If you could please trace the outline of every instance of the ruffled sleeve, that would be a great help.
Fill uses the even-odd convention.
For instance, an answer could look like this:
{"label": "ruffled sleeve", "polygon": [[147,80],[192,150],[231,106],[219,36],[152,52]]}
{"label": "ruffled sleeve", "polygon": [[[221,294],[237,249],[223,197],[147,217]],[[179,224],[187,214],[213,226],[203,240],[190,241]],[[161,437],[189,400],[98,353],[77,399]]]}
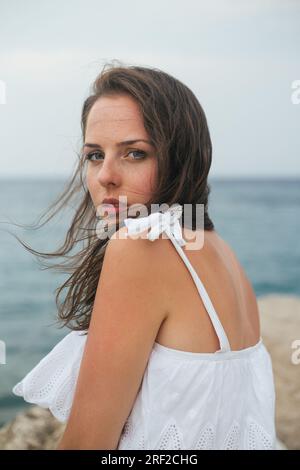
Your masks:
{"label": "ruffled sleeve", "polygon": [[15,395],[23,397],[26,402],[32,403],[49,409],[56,418],[61,422],[66,422],[68,418],[71,408],[80,366],[87,337],[86,331],[73,331],[65,336],[31,371],[19,382],[13,387],[12,391]]}

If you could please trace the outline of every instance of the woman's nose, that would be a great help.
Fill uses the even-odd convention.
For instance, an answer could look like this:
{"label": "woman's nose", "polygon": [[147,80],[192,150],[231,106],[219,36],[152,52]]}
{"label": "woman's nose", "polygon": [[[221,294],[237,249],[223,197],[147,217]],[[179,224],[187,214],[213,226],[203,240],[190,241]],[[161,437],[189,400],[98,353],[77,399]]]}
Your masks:
{"label": "woman's nose", "polygon": [[121,170],[115,158],[113,158],[105,157],[102,163],[99,167],[97,174],[97,179],[101,185],[107,185],[111,183],[118,184],[120,184],[119,183],[121,179]]}

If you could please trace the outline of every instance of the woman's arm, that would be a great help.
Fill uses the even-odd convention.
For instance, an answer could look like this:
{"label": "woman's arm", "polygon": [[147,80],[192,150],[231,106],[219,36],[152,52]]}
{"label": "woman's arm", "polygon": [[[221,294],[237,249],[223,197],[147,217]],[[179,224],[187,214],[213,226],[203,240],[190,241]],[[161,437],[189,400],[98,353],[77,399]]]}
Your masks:
{"label": "woman's arm", "polygon": [[[160,301],[161,281],[158,276],[159,272],[156,243],[143,239],[111,238],[108,243],[99,280],[87,339],[78,378],[72,407],[65,431],[57,449],[116,449],[126,420],[129,415],[140,387],[151,350],[161,324],[167,316]],[[122,227],[115,235],[124,233],[127,227]]]}

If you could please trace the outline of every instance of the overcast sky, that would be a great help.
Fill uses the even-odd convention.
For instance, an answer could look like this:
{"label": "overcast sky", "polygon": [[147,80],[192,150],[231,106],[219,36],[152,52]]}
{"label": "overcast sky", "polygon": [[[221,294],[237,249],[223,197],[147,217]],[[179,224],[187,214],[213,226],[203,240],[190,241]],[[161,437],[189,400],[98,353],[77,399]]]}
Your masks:
{"label": "overcast sky", "polygon": [[178,78],[193,90],[205,110],[213,143],[213,160],[210,175],[219,177],[256,176],[260,177],[285,176],[300,176],[300,105],[292,102],[292,83],[300,79],[300,0],[184,0],[122,0],[110,2],[101,0],[5,0],[0,0],[0,79],[2,86],[2,102],[0,106],[0,176],[68,176],[73,170],[81,143],[80,124],[80,112],[93,80],[107,60],[119,60],[126,64],[158,67]]}

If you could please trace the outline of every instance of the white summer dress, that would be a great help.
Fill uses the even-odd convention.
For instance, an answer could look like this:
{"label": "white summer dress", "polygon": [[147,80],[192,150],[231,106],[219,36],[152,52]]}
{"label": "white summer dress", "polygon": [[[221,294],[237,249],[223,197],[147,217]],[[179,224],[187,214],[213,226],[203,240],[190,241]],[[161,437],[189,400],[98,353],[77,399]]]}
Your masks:
{"label": "white summer dress", "polygon": [[[213,353],[196,353],[170,348],[155,342],[151,351],[141,384],[133,406],[121,433],[117,449],[168,449],[227,449],[231,450],[246,449],[276,449],[275,414],[275,391],[271,357],[264,344],[262,338],[253,346],[240,350],[231,350],[227,336],[209,297],[202,283],[181,247],[186,243],[182,236],[180,221],[182,206],[177,204],[164,213],[158,212],[136,219],[128,218],[124,220],[129,235],[143,232],[148,226],[151,230],[147,233],[147,239],[154,241],[162,231],[167,234],[192,276],[219,339],[220,349]],[[25,401],[50,409],[53,415],[61,422],[67,421],[70,412],[81,361],[87,336],[78,331],[73,331],[68,334],[13,388],[13,393],[23,397]]]}

